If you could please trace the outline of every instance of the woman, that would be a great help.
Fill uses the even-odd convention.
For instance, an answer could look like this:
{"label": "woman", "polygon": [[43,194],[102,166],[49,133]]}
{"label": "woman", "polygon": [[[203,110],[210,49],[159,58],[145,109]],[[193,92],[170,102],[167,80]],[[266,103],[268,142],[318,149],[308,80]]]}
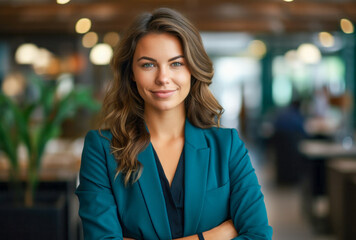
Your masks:
{"label": "woman", "polygon": [[262,193],[245,148],[238,136],[236,130],[219,128],[219,121],[223,110],[208,88],[213,76],[212,64],[203,47],[199,33],[191,23],[181,15],[173,10],[163,8],[155,11],[151,14],[143,14],[131,25],[116,49],[112,62],[114,73],[114,80],[103,102],[103,122],[107,130],[89,132],[86,137],[83,151],[80,175],[80,184],[76,192],[80,201],[79,213],[82,219],[85,239],[223,239],[271,239],[272,231],[268,224]]}

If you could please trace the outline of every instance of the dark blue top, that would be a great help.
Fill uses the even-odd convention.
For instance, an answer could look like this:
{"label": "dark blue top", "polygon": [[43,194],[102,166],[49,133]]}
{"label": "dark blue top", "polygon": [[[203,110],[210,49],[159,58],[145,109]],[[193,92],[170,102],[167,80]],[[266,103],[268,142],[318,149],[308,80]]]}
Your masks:
{"label": "dark blue top", "polygon": [[154,154],[158,171],[163,193],[164,195],[168,217],[171,231],[173,239],[183,237],[184,233],[184,151],[182,151],[178,164],[174,177],[170,186],[163,169],[157,154],[154,149]]}

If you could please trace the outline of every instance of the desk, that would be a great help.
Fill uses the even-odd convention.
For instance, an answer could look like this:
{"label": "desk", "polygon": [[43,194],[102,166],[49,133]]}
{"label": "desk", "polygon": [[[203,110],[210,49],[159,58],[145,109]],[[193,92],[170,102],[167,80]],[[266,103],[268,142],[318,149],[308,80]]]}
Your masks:
{"label": "desk", "polygon": [[347,148],[346,148],[340,143],[318,140],[303,140],[299,146],[299,150],[304,157],[305,160],[303,182],[302,189],[303,187],[303,208],[311,220],[315,222],[316,228],[328,230],[330,209],[329,206],[329,199],[327,195],[327,188],[329,187],[327,183],[326,171],[327,165],[332,163],[336,159],[343,158],[352,159],[356,159],[356,146],[353,145]]}
{"label": "desk", "polygon": [[327,164],[327,183],[328,195],[330,202],[330,218],[332,226],[339,240],[354,239],[356,235],[356,196],[356,159],[337,159]]}
{"label": "desk", "polygon": [[351,157],[351,158],[355,157],[356,159],[356,145],[353,145],[349,147],[345,147],[340,143],[318,140],[304,140],[300,143],[299,147],[299,151],[304,155],[310,159],[317,159],[324,158],[322,159],[340,158]]}

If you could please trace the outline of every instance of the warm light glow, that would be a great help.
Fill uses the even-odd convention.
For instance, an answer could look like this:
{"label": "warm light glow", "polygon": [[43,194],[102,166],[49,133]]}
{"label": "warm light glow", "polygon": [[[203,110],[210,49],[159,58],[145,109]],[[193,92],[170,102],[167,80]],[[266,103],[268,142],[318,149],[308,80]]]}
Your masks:
{"label": "warm light glow", "polygon": [[69,0],[57,0],[57,4],[65,4],[71,1]]}
{"label": "warm light glow", "polygon": [[82,45],[87,48],[91,48],[92,47],[96,44],[97,44],[98,40],[98,35],[94,32],[89,32],[85,34],[82,39]]}
{"label": "warm light glow", "polygon": [[283,0],[286,2],[293,2],[295,0]]}
{"label": "warm light glow", "polygon": [[294,62],[298,60],[298,55],[296,50],[289,50],[289,51],[284,54],[286,55],[284,55],[286,60],[290,62]]}
{"label": "warm light glow", "polygon": [[316,46],[312,44],[306,43],[307,44],[302,44],[298,47],[297,52],[299,59],[300,59],[305,63],[312,64],[317,63],[319,62],[321,58],[321,54],[319,50]]}
{"label": "warm light glow", "polygon": [[330,47],[334,46],[335,41],[333,35],[328,32],[320,32],[319,35],[319,40],[322,46],[326,47]]}
{"label": "warm light glow", "polygon": [[104,35],[103,42],[108,44],[113,47],[115,47],[119,41],[120,39],[120,37],[118,33],[116,32],[109,32]]}
{"label": "warm light glow", "polygon": [[52,55],[47,49],[43,48],[39,48],[36,54],[36,58],[33,62],[33,67],[36,73],[39,74],[46,74],[49,67],[51,63]]}
{"label": "warm light glow", "polygon": [[36,45],[29,43],[25,43],[27,44],[23,44],[18,47],[15,54],[15,59],[18,64],[32,64],[35,60],[37,56],[38,49]]}
{"label": "warm light glow", "polygon": [[61,71],[60,66],[61,64],[59,59],[53,56],[52,55],[49,65],[46,70],[46,74],[54,76],[52,75],[58,75]]}
{"label": "warm light glow", "polygon": [[260,40],[253,40],[249,45],[248,49],[251,54],[252,55],[257,58],[261,58],[266,54],[267,50],[267,48],[264,42]]}
{"label": "warm light glow", "polygon": [[20,94],[24,91],[26,82],[22,74],[18,73],[15,73],[7,75],[3,81],[2,85],[2,89],[5,94],[12,97]]}
{"label": "warm light glow", "polygon": [[340,25],[343,32],[347,34],[350,34],[354,32],[354,28],[353,23],[349,20],[344,18],[340,20]]}
{"label": "warm light glow", "polygon": [[103,44],[98,44],[92,48],[92,49],[90,53],[90,59],[93,64],[100,65],[105,65],[109,64],[110,61],[113,54],[113,51],[110,45],[102,43]]}
{"label": "warm light glow", "polygon": [[82,18],[78,20],[75,27],[76,31],[76,32],[81,34],[85,33],[89,31],[91,27],[91,20],[87,18]]}

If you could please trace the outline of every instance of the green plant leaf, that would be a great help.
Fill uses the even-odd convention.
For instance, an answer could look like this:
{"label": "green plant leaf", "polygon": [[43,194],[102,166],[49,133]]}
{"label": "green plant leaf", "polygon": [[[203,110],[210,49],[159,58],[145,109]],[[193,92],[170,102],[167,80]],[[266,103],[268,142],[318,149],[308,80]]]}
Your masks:
{"label": "green plant leaf", "polygon": [[[62,122],[71,117],[75,116],[79,108],[84,108],[90,111],[98,111],[100,108],[100,104],[92,98],[92,92],[90,88],[79,87],[75,88],[61,99],[56,96],[56,92],[58,85],[53,81],[46,82],[39,78],[33,77],[29,78],[31,86],[35,88],[35,98],[27,99],[20,104],[14,101],[0,90],[0,149],[8,156],[10,163],[14,168],[18,168],[18,160],[17,151],[18,147],[22,142],[28,150],[29,165],[27,182],[30,190],[34,191],[38,178],[38,174],[41,163],[42,156],[48,141],[60,135]],[[42,111],[39,118],[34,119],[34,111]]]}
{"label": "green plant leaf", "polygon": [[3,92],[0,92],[0,104],[1,108],[0,113],[0,149],[6,154],[10,161],[11,165],[14,169],[18,169],[17,154],[17,148],[19,144],[19,135],[17,132],[15,114],[16,110],[17,111],[16,107],[12,102],[10,98],[6,96]]}

